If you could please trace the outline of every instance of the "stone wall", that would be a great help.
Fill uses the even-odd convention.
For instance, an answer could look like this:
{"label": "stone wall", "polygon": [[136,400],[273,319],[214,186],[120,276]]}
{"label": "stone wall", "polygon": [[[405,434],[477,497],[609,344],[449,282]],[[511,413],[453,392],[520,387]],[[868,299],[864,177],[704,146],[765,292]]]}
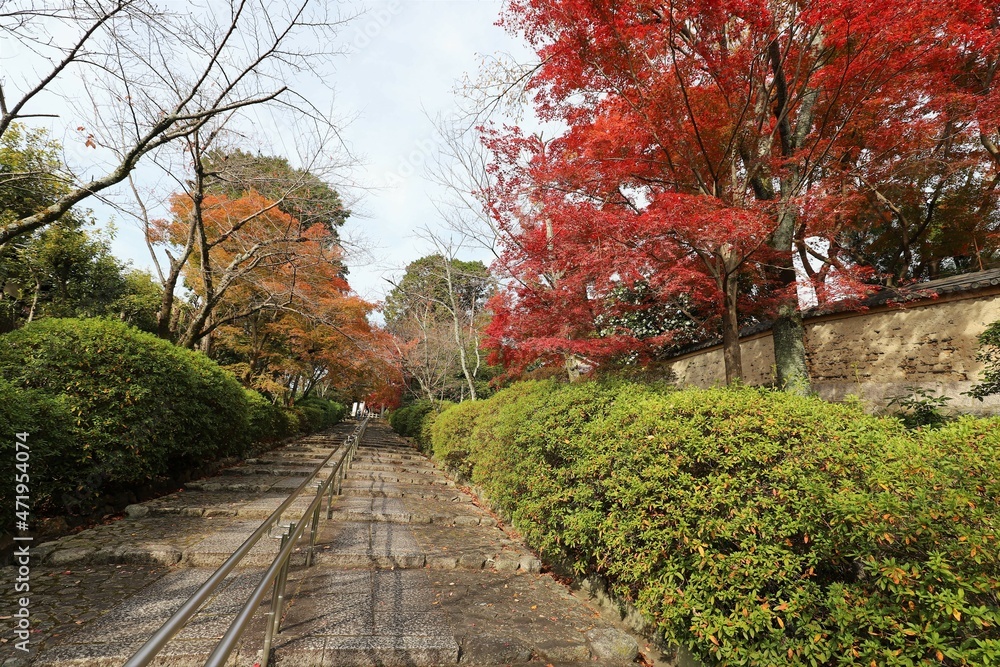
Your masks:
{"label": "stone wall", "polygon": [[[926,388],[952,397],[951,408],[963,412],[1000,414],[1000,397],[991,397],[982,402],[963,395],[978,379],[983,366],[975,360],[978,335],[992,322],[1000,319],[1000,293],[994,290],[986,293],[957,294],[900,306],[872,308],[866,312],[848,312],[809,318],[805,321],[807,357],[814,390],[827,400],[840,400],[851,394],[859,396],[873,408],[882,407],[893,396],[905,393],[908,386]],[[674,358],[670,366],[680,385],[705,387],[724,383],[724,366],[721,344]],[[741,339],[745,382],[755,385],[769,384],[774,382],[773,342],[769,332]]]}

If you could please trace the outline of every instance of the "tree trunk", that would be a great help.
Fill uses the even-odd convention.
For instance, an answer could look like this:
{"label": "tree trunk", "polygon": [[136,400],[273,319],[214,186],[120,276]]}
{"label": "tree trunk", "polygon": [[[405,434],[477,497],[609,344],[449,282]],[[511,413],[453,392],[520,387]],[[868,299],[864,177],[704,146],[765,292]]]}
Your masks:
{"label": "tree trunk", "polygon": [[805,355],[804,332],[796,289],[796,274],[792,258],[792,245],[796,218],[787,208],[778,213],[778,225],[771,239],[771,246],[779,253],[772,264],[776,266],[776,289],[784,296],[778,306],[778,313],[772,328],[777,387],[781,390],[804,395],[810,391],[810,379]]}
{"label": "tree trunk", "polygon": [[40,281],[36,276],[35,287],[31,305],[27,319],[27,323],[31,323],[34,319],[40,295],[41,287]]}
{"label": "tree trunk", "polygon": [[722,324],[724,364],[727,385],[743,380],[741,349],[739,331],[737,301],[738,294],[737,273],[732,273],[724,277],[724,289],[725,311]]}
{"label": "tree trunk", "polygon": [[801,313],[797,305],[782,304],[779,308],[779,314],[772,327],[773,343],[778,387],[782,390],[803,395],[810,391],[810,379],[806,361],[804,341],[804,330]]}

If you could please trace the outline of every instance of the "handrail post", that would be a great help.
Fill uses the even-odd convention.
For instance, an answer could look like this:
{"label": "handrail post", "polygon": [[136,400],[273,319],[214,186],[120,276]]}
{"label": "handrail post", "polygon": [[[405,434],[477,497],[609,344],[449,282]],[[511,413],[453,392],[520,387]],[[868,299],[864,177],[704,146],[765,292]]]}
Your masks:
{"label": "handrail post", "polygon": [[334,474],[335,476],[334,480],[330,483],[327,504],[327,509],[326,516],[327,520],[332,519],[333,509],[333,497],[339,484],[340,474],[340,467],[338,467]]}
{"label": "handrail post", "polygon": [[314,563],[315,546],[320,513],[322,501],[319,502],[313,512],[312,520],[310,530],[309,546],[306,557],[306,567],[311,567]]}
{"label": "handrail post", "polygon": [[128,661],[124,667],[144,667],[154,660],[165,644],[178,633],[251,549],[280,522],[281,517],[329,463],[339,451],[340,456],[332,474],[319,483],[314,497],[298,522],[288,524],[286,533],[281,535],[281,546],[278,554],[207,660],[206,667],[223,667],[236,647],[254,614],[264,600],[269,584],[272,589],[271,605],[265,621],[264,648],[259,667],[268,667],[274,652],[275,636],[279,634],[286,597],[287,580],[296,545],[304,535],[305,523],[312,513],[309,548],[306,554],[306,567],[314,563],[319,517],[324,495],[329,491],[328,518],[332,518],[333,495],[342,493],[342,484],[368,426],[366,417],[345,440],[343,447],[334,449],[324,460],[272,513],[209,578],[154,634]]}
{"label": "handrail post", "polygon": [[[279,595],[277,580],[275,580],[272,591],[272,598],[270,608],[266,617],[265,628],[265,634],[263,650],[260,662],[260,667],[267,667],[269,662],[274,633],[274,619],[276,615],[277,606]],[[281,535],[281,541],[279,549],[279,553],[285,549],[290,533],[285,533]]]}
{"label": "handrail post", "polygon": [[[285,589],[288,571],[291,559],[291,552],[284,561],[275,579],[275,589],[277,596],[271,634],[272,637],[280,632],[280,625],[285,599]],[[288,536],[291,537],[295,533],[296,523],[291,523],[288,529]],[[267,667],[263,664],[262,667]]]}

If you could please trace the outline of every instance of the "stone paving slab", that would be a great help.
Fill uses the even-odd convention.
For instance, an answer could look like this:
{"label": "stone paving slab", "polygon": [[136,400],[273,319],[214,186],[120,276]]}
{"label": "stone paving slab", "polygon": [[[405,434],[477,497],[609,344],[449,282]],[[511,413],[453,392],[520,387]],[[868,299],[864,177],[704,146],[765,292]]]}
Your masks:
{"label": "stone paving slab", "polygon": [[[285,479],[301,483],[303,466],[316,467],[354,427],[347,423],[337,428],[291,460],[282,447],[267,455],[279,463],[270,471],[263,470],[257,458],[201,481],[205,483],[221,482],[218,491],[181,491],[129,508],[128,517],[33,547],[31,591],[32,651],[26,658],[9,642],[0,641],[0,666],[11,667],[34,664],[39,656],[54,664],[71,637],[80,638],[83,630],[94,629],[94,637],[110,645],[113,638],[123,637],[114,650],[99,651],[95,642],[90,653],[80,649],[61,664],[88,665],[120,665],[141,642],[138,628],[133,635],[133,645],[129,646],[129,632],[119,629],[132,626],[128,613],[112,623],[105,616],[145,597],[164,594],[146,590],[166,576],[188,576],[199,569],[186,567],[210,556],[221,563],[215,548],[236,547],[270,512],[260,515],[255,506],[235,529],[232,523],[241,508],[261,499],[275,508],[289,491],[221,490],[221,483],[265,478],[269,487]],[[237,610],[221,606],[224,598],[217,598],[191,628],[175,641],[186,649],[175,649],[165,664],[186,665],[184,654],[197,655],[190,664],[203,664],[205,655],[203,634],[216,636],[225,616]],[[0,598],[5,610],[14,608],[14,568],[0,569]],[[196,557],[182,563],[186,551],[192,549]],[[270,551],[280,541],[274,540],[260,549]],[[291,507],[288,516],[296,518],[297,503]],[[255,660],[248,656],[244,663],[251,666]],[[253,474],[241,474],[245,468]]]}
{"label": "stone paving slab", "polygon": [[[173,571],[67,638],[60,645],[45,652],[35,663],[40,667],[68,665],[119,665],[129,658],[183,603],[215,570],[190,568]],[[173,665],[202,664],[231,623],[233,618],[263,573],[262,568],[238,572],[227,579],[205,607],[161,652],[162,659],[158,664]],[[245,642],[243,663],[248,663],[256,654],[257,647]]]}
{"label": "stone paving slab", "polygon": [[[322,643],[324,648],[320,665],[371,665],[400,666],[457,664],[459,648],[444,614],[436,606],[423,572],[410,570],[363,570],[319,574],[303,573],[283,625],[283,635],[302,640],[311,640],[314,646]],[[295,647],[289,645],[284,652],[288,652]]]}
{"label": "stone paving slab", "polygon": [[[311,667],[342,665],[398,667],[438,667],[449,665],[587,667],[623,665],[635,656],[635,640],[608,623],[549,576],[538,574],[541,564],[532,553],[501,530],[494,519],[415,450],[378,422],[371,425],[340,496],[334,499],[334,521],[322,520],[315,568],[304,568],[304,558],[294,557],[287,590],[290,599],[275,646],[276,665]],[[195,483],[200,490],[185,490],[131,511],[135,517],[51,547],[44,554],[54,562],[111,559],[93,569],[106,573],[117,567],[136,574],[125,590],[75,625],[75,632],[50,637],[43,654],[45,667],[120,665],[260,523],[301,481],[303,468],[319,463],[329,450],[330,439],[310,438]],[[279,548],[279,539],[266,539],[250,553],[247,566],[232,573],[224,588],[170,645],[158,665],[201,665]],[[257,612],[234,664],[249,667],[257,660],[267,603]],[[175,565],[112,565],[110,560],[147,558],[155,551]],[[311,498],[304,497],[292,505],[284,521],[301,514]],[[88,606],[96,594],[87,590],[81,597]]]}
{"label": "stone paving slab", "polygon": [[454,489],[446,487],[417,484],[408,484],[370,480],[354,480],[348,479],[343,484],[343,491],[345,495],[378,497],[417,498],[471,503],[473,498]]}
{"label": "stone paving slab", "polygon": [[494,526],[498,523],[485,512],[470,502],[455,502],[397,497],[339,496],[335,497],[333,519],[337,521],[362,521],[369,520],[402,523],[440,523],[448,525],[475,525]]}

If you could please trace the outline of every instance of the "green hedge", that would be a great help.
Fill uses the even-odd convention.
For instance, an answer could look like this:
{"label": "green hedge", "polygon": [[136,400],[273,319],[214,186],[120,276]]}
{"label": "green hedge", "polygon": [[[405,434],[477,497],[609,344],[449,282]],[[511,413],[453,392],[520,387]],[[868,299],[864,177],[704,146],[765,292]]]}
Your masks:
{"label": "green hedge", "polygon": [[233,376],[200,353],[187,350],[116,321],[97,319],[45,319],[0,337],[0,421],[4,451],[13,448],[12,432],[30,432],[32,495],[39,513],[89,513],[100,494],[132,489],[158,476],[175,474],[220,458],[244,454],[252,442],[272,442],[289,436],[331,426],[342,419],[346,408],[329,400],[309,399],[293,409],[275,406],[255,392],[243,389]]}
{"label": "green hedge", "polygon": [[248,405],[248,437],[251,442],[260,443],[271,443],[298,434],[300,422],[299,416],[283,406],[276,405],[255,391],[244,390]]}
{"label": "green hedge", "polygon": [[37,390],[51,397],[62,397],[74,420],[73,435],[77,442],[76,456],[66,462],[64,474],[75,475],[81,466],[98,468],[109,485],[130,485],[204,461],[243,452],[247,442],[248,411],[244,391],[236,379],[202,354],[182,349],[154,336],[110,320],[45,319],[0,337],[0,375],[17,387]]}
{"label": "green hedge", "polygon": [[434,409],[434,403],[424,398],[409,405],[400,408],[390,414],[388,420],[391,428],[400,435],[406,437],[417,437],[420,432],[424,416]]}
{"label": "green hedge", "polygon": [[306,416],[312,431],[330,427],[342,421],[346,414],[346,407],[339,403],[321,398],[312,397],[300,400],[296,403],[295,407],[303,411]]}
{"label": "green hedge", "polygon": [[[33,512],[46,512],[60,507],[60,501],[65,497],[73,498],[80,478],[65,473],[78,458],[72,431],[73,419],[63,399],[50,397],[38,391],[19,389],[0,378],[0,456],[13,469],[9,481],[14,482],[14,475],[27,474]],[[22,470],[13,470],[16,460],[16,433],[27,433],[28,465]],[[13,527],[14,505],[12,492],[0,511],[0,518],[4,532]]]}
{"label": "green hedge", "polygon": [[441,413],[456,404],[449,401],[432,402],[424,398],[390,413],[388,420],[391,428],[401,436],[414,438],[420,448],[426,451],[430,451],[431,445],[430,434],[433,423]]}
{"label": "green hedge", "polygon": [[434,454],[467,472],[534,547],[577,571],[604,574],[617,594],[637,604],[669,641],[687,647],[707,665],[831,665],[1000,664],[1000,548],[1000,420],[963,418],[938,430],[906,431],[897,419],[866,416],[859,407],[755,389],[670,391],[633,384],[528,382],[508,388],[487,401],[462,404],[443,413],[432,427]]}

